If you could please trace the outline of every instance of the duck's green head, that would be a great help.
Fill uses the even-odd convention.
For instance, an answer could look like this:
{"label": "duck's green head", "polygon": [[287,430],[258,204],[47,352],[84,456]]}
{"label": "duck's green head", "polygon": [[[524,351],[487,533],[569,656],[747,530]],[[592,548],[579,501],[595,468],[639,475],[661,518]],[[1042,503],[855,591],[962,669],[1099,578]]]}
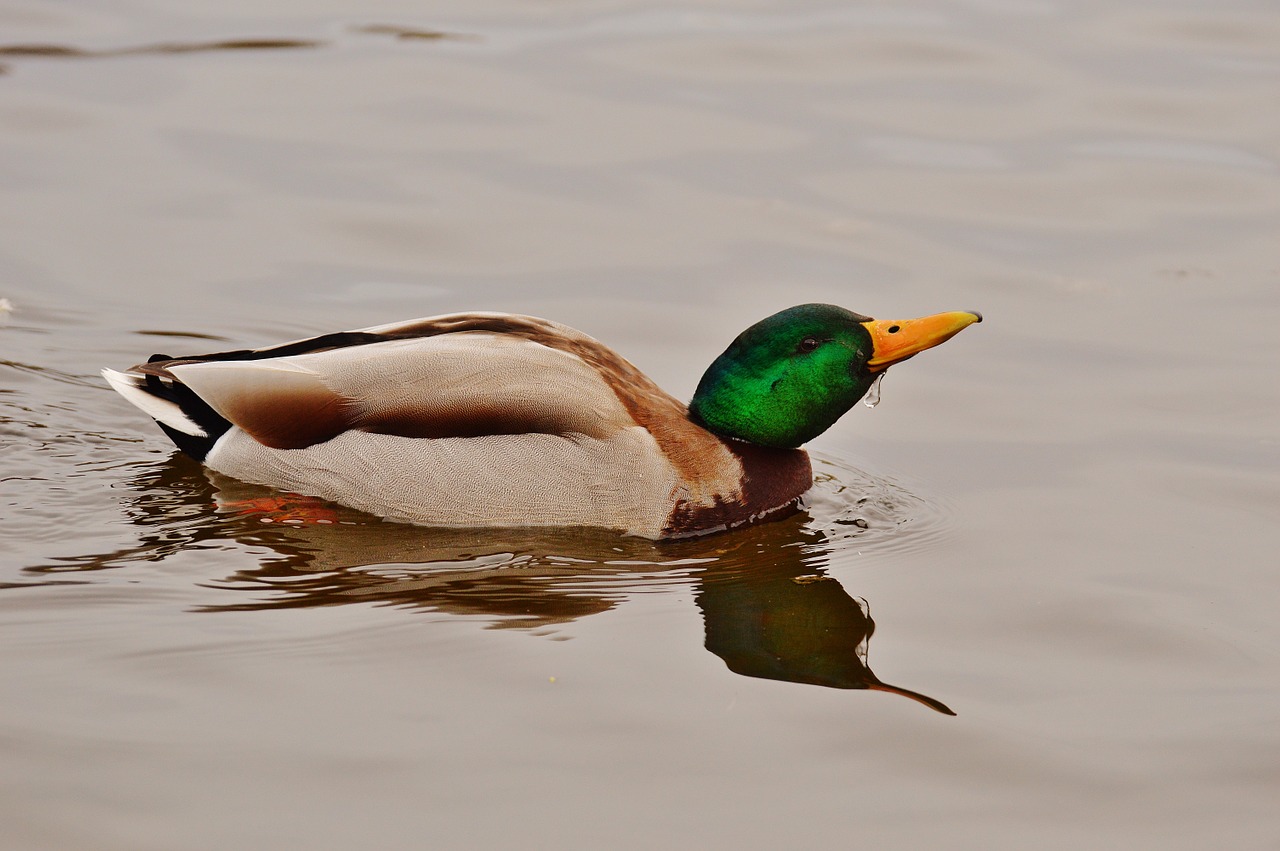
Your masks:
{"label": "duck's green head", "polygon": [[749,327],[714,361],[703,376],[689,406],[690,417],[715,433],[765,446],[795,448],[825,431],[865,395],[877,376],[893,364],[939,344],[982,317],[974,312],[949,312],[912,320],[877,321],[830,304],[806,304],[787,309]]}

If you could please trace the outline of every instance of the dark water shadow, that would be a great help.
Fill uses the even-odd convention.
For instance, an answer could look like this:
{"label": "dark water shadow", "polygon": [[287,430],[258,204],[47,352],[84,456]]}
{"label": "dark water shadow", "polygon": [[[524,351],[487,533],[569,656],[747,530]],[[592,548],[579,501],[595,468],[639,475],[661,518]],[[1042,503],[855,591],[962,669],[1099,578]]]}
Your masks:
{"label": "dark water shadow", "polygon": [[116,48],[90,49],[65,45],[41,43],[0,45],[0,57],[11,58],[70,59],[94,59],[146,55],[174,55],[211,52],[306,49],[325,46],[327,42],[317,40],[264,38],[260,39],[237,39],[210,41],[178,42],[165,42]]}
{"label": "dark water shadow", "polygon": [[414,42],[447,40],[468,41],[479,41],[479,36],[471,34],[407,27],[391,24],[367,24],[350,26],[349,31],[356,33],[379,36],[389,36],[400,41]]}
{"label": "dark water shadow", "polygon": [[[235,39],[160,42],[147,44],[95,49],[55,43],[32,43],[0,44],[0,59],[16,60],[39,59],[83,60],[88,59],[106,59],[135,56],[158,56],[226,52],[281,51],[323,48],[333,46],[333,41],[319,39],[277,38],[241,38]],[[361,24],[348,27],[348,32],[360,35],[388,37],[400,42],[467,41],[479,40],[475,35],[399,26],[390,24]],[[7,73],[8,67],[0,63],[0,74]]]}
{"label": "dark water shadow", "polygon": [[[806,510],[778,521],[706,538],[660,543],[593,529],[435,529],[388,522],[316,499],[284,494],[213,474],[178,454],[164,464],[152,465],[126,484],[125,513],[140,532],[137,545],[108,553],[71,557],[27,571],[48,578],[116,568],[138,561],[159,561],[178,552],[204,548],[249,549],[257,556],[255,565],[206,586],[236,593],[237,600],[199,607],[205,612],[310,608],[360,603],[483,618],[490,627],[541,631],[610,610],[640,594],[692,588],[705,625],[705,646],[739,675],[836,688],[877,690],[905,696],[942,713],[955,714],[936,699],[882,682],[868,667],[868,644],[875,628],[866,601],[853,597],[826,571],[832,555],[853,535],[873,532],[869,519],[858,525],[826,506],[825,526]],[[839,496],[850,508],[871,504],[862,493],[883,491],[883,483],[857,488],[828,473],[819,480],[828,502]],[[885,519],[870,511],[879,529]]]}

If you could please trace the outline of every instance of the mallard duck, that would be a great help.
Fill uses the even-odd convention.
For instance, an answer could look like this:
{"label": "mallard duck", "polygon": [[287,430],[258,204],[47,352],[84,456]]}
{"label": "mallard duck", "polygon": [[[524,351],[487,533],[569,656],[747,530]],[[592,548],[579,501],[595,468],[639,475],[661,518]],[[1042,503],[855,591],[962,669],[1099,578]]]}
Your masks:
{"label": "mallard duck", "polygon": [[708,533],[793,511],[814,480],[803,444],[823,432],[863,397],[884,369],[948,339],[982,317],[975,312],[951,312],[905,321],[877,321],[833,305],[805,304],[772,315],[742,332],[705,372],[688,407],[664,391],[624,358],[593,338],[562,324],[522,315],[460,313],[325,335],[263,348],[176,358],[160,355],[125,371],[102,370],[110,385],[159,424],[180,450],[221,474],[284,491],[308,494],[398,521],[447,526],[581,526],[609,528],[653,539]]}

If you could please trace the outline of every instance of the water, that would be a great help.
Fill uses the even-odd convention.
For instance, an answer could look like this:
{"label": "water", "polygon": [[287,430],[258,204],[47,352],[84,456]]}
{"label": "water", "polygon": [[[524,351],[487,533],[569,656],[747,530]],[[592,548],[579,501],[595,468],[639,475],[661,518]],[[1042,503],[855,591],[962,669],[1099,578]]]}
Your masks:
{"label": "water", "polygon": [[881,393],[881,386],[885,373],[883,372],[877,374],[867,392],[861,402],[868,408],[874,408],[880,403]]}
{"label": "water", "polygon": [[[21,0],[0,12],[0,297],[12,307],[0,319],[0,848],[154,849],[565,846],[860,844],[961,848],[1272,847],[1280,830],[1280,630],[1274,617],[1280,540],[1280,400],[1273,377],[1280,322],[1279,14],[1267,3],[684,4],[482,2],[443,12],[412,4],[87,5]],[[978,307],[985,322],[894,369],[894,394],[871,414],[860,406],[812,445],[818,482],[799,515],[729,535],[665,545],[594,532],[431,533],[213,477],[183,458],[96,374],[162,352],[232,349],[455,310],[503,310],[551,317],[603,339],[681,398],[734,335],[770,312],[813,300],[887,319]]]}

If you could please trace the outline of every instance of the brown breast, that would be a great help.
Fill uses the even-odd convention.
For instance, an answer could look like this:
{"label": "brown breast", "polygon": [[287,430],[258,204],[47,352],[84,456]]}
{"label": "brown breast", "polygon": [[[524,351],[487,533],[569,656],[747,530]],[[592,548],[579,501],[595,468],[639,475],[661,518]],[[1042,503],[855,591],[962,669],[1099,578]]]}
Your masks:
{"label": "brown breast", "polygon": [[813,484],[812,468],[807,453],[800,449],[773,449],[730,439],[717,438],[738,459],[743,471],[736,498],[732,495],[717,499],[711,506],[684,499],[677,502],[664,529],[664,537],[680,537],[718,530],[785,516],[796,509],[799,499]]}

